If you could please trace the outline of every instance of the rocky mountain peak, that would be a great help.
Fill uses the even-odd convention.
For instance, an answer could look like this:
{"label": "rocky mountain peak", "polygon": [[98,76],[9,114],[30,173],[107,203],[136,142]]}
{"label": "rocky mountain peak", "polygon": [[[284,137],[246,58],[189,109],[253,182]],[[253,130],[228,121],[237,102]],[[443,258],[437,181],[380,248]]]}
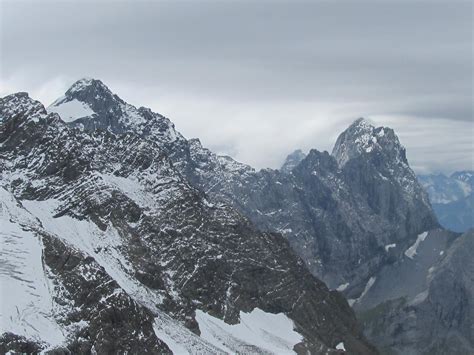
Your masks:
{"label": "rocky mountain peak", "polygon": [[0,98],[0,122],[14,117],[21,116],[35,122],[39,119],[45,117],[47,113],[43,106],[40,102],[33,99],[29,97],[28,93],[24,92],[20,92],[13,94]]}
{"label": "rocky mountain peak", "polygon": [[59,98],[48,107],[48,112],[54,112],[59,114],[63,121],[71,125],[87,131],[105,130],[116,134],[133,133],[143,136],[152,136],[161,143],[169,143],[182,138],[168,118],[143,107],[138,108],[126,102],[114,93],[100,80],[84,78],[77,81]]}
{"label": "rocky mountain peak", "polygon": [[116,95],[100,80],[88,78],[84,78],[77,81],[66,91],[64,95],[59,98],[48,107],[48,111],[58,113],[64,121],[71,122],[83,118],[88,118],[110,114],[117,116],[121,111],[121,107],[126,103]]}
{"label": "rocky mountain peak", "polygon": [[280,170],[283,172],[288,173],[303,160],[306,156],[306,155],[301,149],[297,149],[292,153],[288,155]]}
{"label": "rocky mountain peak", "polygon": [[67,90],[66,95],[72,95],[76,93],[84,92],[89,91],[94,91],[100,93],[111,93],[110,89],[100,80],[91,78],[83,78],[78,80]]}
{"label": "rocky mountain peak", "polygon": [[65,96],[71,99],[75,99],[93,105],[97,102],[122,103],[124,102],[108,88],[101,80],[89,78],[84,78],[77,81],[66,91]]}
{"label": "rocky mountain peak", "polygon": [[398,138],[391,128],[383,127],[376,127],[368,120],[364,118],[359,118],[353,123],[343,132],[339,136],[333,149],[332,154],[336,159],[340,167],[344,166],[351,159],[365,155],[371,156],[377,153],[381,153],[391,160],[408,165],[406,158],[405,149],[400,143]]}

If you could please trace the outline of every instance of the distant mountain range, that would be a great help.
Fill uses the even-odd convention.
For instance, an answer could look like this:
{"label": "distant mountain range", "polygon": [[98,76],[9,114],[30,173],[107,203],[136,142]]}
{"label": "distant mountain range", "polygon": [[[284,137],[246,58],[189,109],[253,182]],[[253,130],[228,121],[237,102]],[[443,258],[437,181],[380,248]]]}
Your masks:
{"label": "distant mountain range", "polygon": [[441,225],[448,229],[458,232],[463,232],[474,227],[474,171],[459,171],[448,176],[441,174],[421,175],[418,177],[421,183],[428,193],[434,210]]}
{"label": "distant mountain range", "polygon": [[290,155],[280,170],[266,169],[258,171],[227,156],[220,156],[203,147],[198,139],[185,139],[169,119],[144,107],[138,108],[123,101],[98,79],[80,79],[48,108],[21,92],[0,99],[0,199],[1,245],[0,281],[3,291],[0,319],[0,352],[33,352],[54,350],[60,353],[140,353],[217,354],[234,353],[269,354],[298,353],[302,354],[371,353],[421,354],[472,353],[474,349],[474,292],[473,233],[457,234],[440,227],[425,190],[408,164],[405,150],[392,128],[376,127],[361,117],[339,135],[331,154],[313,149],[307,154],[298,151]]}

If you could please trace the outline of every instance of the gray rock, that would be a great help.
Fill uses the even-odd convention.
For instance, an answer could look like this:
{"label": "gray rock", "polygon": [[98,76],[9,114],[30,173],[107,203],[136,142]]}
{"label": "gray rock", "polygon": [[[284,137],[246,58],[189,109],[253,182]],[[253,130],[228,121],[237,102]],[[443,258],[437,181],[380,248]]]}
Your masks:
{"label": "gray rock", "polygon": [[300,148],[289,155],[288,155],[280,169],[281,171],[286,173],[290,173],[293,169],[295,167],[306,157],[306,156],[305,152],[304,154]]}
{"label": "gray rock", "polygon": [[[474,265],[472,254],[474,247],[474,234],[471,230],[442,248],[447,247],[443,255],[434,259],[429,257],[430,252],[439,245],[439,237],[444,238],[438,233],[431,236],[425,246],[420,251],[420,260],[409,261],[416,263],[412,268],[420,279],[420,284],[405,285],[397,296],[393,291],[385,295],[386,299],[375,307],[360,312],[359,319],[363,322],[367,336],[376,343],[382,353],[405,354],[472,354],[474,350],[474,325],[472,315],[474,311],[474,283],[472,277],[474,273]],[[402,271],[403,267],[396,267],[390,271],[401,276],[404,283],[407,278],[402,276],[409,270]],[[383,286],[379,284],[372,293],[379,295]],[[387,272],[382,278],[382,283],[389,281]],[[431,261],[432,265],[426,273],[427,260]],[[369,296],[372,304],[374,298]]]}

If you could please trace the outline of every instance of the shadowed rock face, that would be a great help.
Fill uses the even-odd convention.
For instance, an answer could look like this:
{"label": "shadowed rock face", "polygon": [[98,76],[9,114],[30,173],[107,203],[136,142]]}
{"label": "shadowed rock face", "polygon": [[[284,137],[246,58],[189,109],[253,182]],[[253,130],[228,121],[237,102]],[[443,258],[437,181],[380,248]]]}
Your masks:
{"label": "shadowed rock face", "polygon": [[[375,128],[364,119],[359,119],[339,136],[332,154],[312,150],[291,169],[274,170],[266,169],[257,172],[249,167],[226,158],[216,156],[202,147],[197,140],[188,145],[189,155],[171,154],[178,169],[199,189],[206,192],[216,201],[223,201],[233,206],[249,218],[261,229],[279,232],[286,237],[295,251],[301,256],[312,273],[321,278],[332,288],[348,283],[344,293],[351,298],[357,298],[362,292],[367,280],[392,258],[398,258],[421,232],[439,227],[426,194],[407,162],[405,150],[392,130],[384,127]],[[386,252],[385,245],[397,244],[390,254]]]}
{"label": "shadowed rock face", "polygon": [[280,169],[282,172],[289,173],[306,157],[306,154],[304,153],[299,149],[288,155],[288,156],[283,164]]}
{"label": "shadowed rock face", "polygon": [[[453,235],[439,230],[431,235],[424,241],[418,256],[411,260],[405,260],[387,269],[380,276],[382,281],[366,296],[367,301],[378,306],[372,308],[362,305],[366,310],[360,312],[359,318],[363,322],[367,336],[374,341],[382,352],[389,352],[397,354],[471,354],[474,350],[473,314],[474,310],[474,285],[472,277],[474,273],[474,265],[472,254],[474,247],[474,233],[470,231],[453,240]],[[380,296],[383,291],[382,283],[389,281],[387,277],[389,273],[394,278],[401,277],[403,281],[418,277],[417,284],[407,284],[395,294],[389,290],[384,296],[385,302],[372,303],[375,295]],[[434,250],[441,250],[440,253],[433,254]],[[407,263],[411,271],[404,268]]]}
{"label": "shadowed rock face", "polygon": [[[126,135],[107,129],[87,129],[74,123],[66,124],[54,113],[47,113],[42,105],[21,94],[0,99],[1,186],[21,204],[21,212],[30,215],[35,232],[42,242],[44,271],[54,284],[54,301],[65,305],[63,311],[54,315],[54,321],[68,330],[67,348],[74,352],[135,352],[141,348],[153,353],[169,351],[168,346],[153,333],[154,320],[172,319],[174,326],[200,333],[194,310],[199,309],[232,323],[238,322],[239,311],[249,312],[257,307],[267,312],[287,314],[304,340],[295,347],[299,352],[334,353],[336,345],[342,341],[349,352],[365,354],[376,352],[362,336],[353,312],[343,297],[312,276],[281,235],[270,232],[262,232],[234,209],[222,203],[213,201],[201,190],[195,188],[181,171],[191,171],[201,162],[196,159],[180,165],[179,157],[196,156],[195,146],[182,138],[163,117],[140,109],[140,117],[133,116],[137,112],[129,108],[130,117],[113,118],[127,129]],[[249,170],[226,158],[211,156],[216,167],[224,166],[235,174],[240,169]],[[188,335],[203,352],[214,352],[214,347]],[[2,349],[13,349],[12,335],[5,334]],[[83,324],[77,330],[66,326],[76,323]],[[92,118],[101,122],[103,116],[98,113]],[[207,152],[201,149],[199,153],[204,158]]]}

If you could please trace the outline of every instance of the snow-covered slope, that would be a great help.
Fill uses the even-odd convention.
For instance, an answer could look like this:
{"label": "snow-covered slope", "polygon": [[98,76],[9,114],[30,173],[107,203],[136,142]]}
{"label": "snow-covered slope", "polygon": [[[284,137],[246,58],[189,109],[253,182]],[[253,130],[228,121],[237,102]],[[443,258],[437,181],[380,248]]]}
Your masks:
{"label": "snow-covered slope", "polygon": [[243,353],[256,351],[267,354],[294,354],[293,347],[303,340],[301,335],[294,331],[294,325],[292,321],[282,313],[278,314],[271,314],[256,308],[249,313],[240,312],[240,321],[238,324],[230,325],[221,320],[199,310],[196,313],[196,319],[199,324],[201,333],[201,337],[220,348],[228,349],[228,353]]}
{"label": "snow-covered slope", "polygon": [[79,101],[74,99],[74,100],[63,102],[61,101],[53,103],[49,108],[48,106],[48,112],[53,112],[58,113],[65,122],[71,122],[77,119],[90,117],[95,114],[91,109],[86,103],[82,103]]}
{"label": "snow-covered slope", "polygon": [[1,309],[0,314],[0,333],[10,332],[39,342],[45,342],[50,346],[62,345],[65,341],[66,330],[59,326],[54,317],[55,309],[60,306],[54,301],[51,293],[52,283],[47,269],[43,267],[42,256],[43,247],[41,238],[34,231],[40,227],[38,221],[22,207],[16,199],[4,188],[0,188],[0,244],[1,248],[0,259],[0,283],[1,287],[0,298]]}

